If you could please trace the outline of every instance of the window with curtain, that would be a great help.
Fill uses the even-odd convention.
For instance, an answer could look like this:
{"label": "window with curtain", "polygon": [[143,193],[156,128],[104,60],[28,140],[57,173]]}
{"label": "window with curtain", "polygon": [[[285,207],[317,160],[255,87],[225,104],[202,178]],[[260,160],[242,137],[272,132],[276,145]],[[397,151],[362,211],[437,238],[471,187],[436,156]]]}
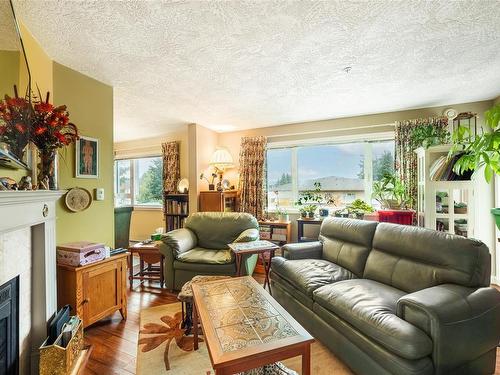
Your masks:
{"label": "window with curtain", "polygon": [[335,143],[275,148],[267,148],[267,179],[268,193],[267,197],[269,210],[273,210],[277,207],[286,208],[294,208],[294,202],[298,199],[300,192],[314,189],[314,182],[320,182],[322,193],[332,202],[330,206],[340,208],[344,207],[356,199],[362,199],[378,208],[379,204],[371,198],[373,182],[378,180],[386,173],[394,173],[394,141],[389,139],[384,141]]}
{"label": "window with curtain", "polygon": [[162,159],[159,155],[158,157],[147,157],[141,158],[116,160],[114,169],[115,193],[115,206],[131,205],[135,206],[156,207],[160,208],[162,204],[163,184],[162,178],[163,170],[163,164]]}

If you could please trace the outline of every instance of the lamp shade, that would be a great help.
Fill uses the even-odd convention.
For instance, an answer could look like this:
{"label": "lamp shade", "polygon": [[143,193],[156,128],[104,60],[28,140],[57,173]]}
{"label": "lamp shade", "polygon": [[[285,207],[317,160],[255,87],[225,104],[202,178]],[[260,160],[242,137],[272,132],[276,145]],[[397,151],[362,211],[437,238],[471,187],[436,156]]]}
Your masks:
{"label": "lamp shade", "polygon": [[220,169],[230,168],[234,166],[233,158],[232,157],[228,150],[224,148],[217,148],[215,152],[213,153],[209,163],[210,165]]}

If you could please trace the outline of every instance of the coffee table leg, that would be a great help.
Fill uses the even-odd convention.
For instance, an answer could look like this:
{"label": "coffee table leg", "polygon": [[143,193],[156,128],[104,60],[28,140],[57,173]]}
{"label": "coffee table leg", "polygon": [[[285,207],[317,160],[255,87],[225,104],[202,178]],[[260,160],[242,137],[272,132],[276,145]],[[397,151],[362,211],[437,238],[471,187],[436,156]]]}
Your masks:
{"label": "coffee table leg", "polygon": [[305,345],[303,354],[302,355],[302,375],[310,375],[310,344],[306,344],[308,345]]}
{"label": "coffee table leg", "polygon": [[164,257],[162,254],[160,257],[160,288],[163,288],[164,282],[165,284],[164,275]]}
{"label": "coffee table leg", "polygon": [[271,261],[267,262],[266,263],[264,251],[259,255],[261,256],[265,272],[265,276],[264,289],[266,288],[266,284],[269,288],[269,292],[271,293],[269,278],[270,262]]}
{"label": "coffee table leg", "polygon": [[193,312],[193,346],[194,350],[198,350],[198,314],[197,310],[196,305],[193,298],[192,308]]}

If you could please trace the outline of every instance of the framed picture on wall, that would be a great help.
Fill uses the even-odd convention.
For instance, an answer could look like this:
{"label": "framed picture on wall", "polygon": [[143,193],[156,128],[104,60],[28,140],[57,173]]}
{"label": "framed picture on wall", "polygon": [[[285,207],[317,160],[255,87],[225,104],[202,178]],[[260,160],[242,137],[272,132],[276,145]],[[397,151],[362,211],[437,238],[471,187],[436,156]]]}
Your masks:
{"label": "framed picture on wall", "polygon": [[84,136],[80,136],[76,143],[76,158],[75,156],[76,164],[76,178],[98,178],[99,160],[99,140],[97,139]]}

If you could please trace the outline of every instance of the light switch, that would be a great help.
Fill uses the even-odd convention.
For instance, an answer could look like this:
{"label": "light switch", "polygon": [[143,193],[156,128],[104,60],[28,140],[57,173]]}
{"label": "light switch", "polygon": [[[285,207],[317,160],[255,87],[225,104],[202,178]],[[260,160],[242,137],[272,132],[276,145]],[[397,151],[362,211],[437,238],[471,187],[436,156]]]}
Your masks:
{"label": "light switch", "polygon": [[103,201],[104,199],[104,188],[96,188],[95,191],[95,199],[98,201]]}

